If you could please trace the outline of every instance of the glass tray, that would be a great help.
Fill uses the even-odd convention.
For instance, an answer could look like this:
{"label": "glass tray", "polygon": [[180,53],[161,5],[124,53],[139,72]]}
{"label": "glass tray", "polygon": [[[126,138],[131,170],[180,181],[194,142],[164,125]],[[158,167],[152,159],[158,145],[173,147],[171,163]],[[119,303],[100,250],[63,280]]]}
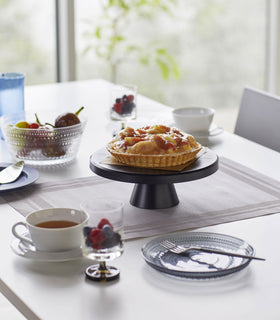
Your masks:
{"label": "glass tray", "polygon": [[196,246],[234,252],[247,255],[254,256],[254,251],[253,247],[241,239],[226,235],[214,233],[200,232],[184,232],[158,237],[152,240],[142,247],[142,254],[148,265],[159,271],[175,276],[187,278],[202,279],[225,276],[241,270],[250,264],[251,260],[243,258],[233,257],[211,253],[206,253],[193,250],[186,254],[179,255],[170,252],[161,246],[160,242],[164,240],[168,240],[178,245],[185,246]]}

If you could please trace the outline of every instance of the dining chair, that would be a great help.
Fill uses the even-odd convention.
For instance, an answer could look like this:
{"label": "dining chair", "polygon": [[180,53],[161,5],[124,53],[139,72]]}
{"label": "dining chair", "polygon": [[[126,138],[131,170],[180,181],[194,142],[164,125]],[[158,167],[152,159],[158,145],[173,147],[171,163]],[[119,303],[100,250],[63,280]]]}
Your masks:
{"label": "dining chair", "polygon": [[235,128],[234,133],[238,135],[267,147],[280,152],[280,97],[275,95],[270,94],[267,92],[248,87],[245,87],[243,93]]}

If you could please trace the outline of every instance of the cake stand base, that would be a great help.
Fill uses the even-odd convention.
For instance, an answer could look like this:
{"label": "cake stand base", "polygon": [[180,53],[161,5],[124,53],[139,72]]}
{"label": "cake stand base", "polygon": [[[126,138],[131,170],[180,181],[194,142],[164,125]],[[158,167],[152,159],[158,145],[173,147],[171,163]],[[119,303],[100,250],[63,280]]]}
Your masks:
{"label": "cake stand base", "polygon": [[161,209],[173,207],[178,205],[179,201],[174,184],[176,183],[192,181],[204,178],[214,173],[218,170],[218,156],[210,150],[201,155],[193,164],[180,171],[172,171],[156,169],[143,168],[123,166],[124,165],[113,165],[104,163],[104,159],[108,156],[108,152],[104,149],[101,149],[92,154],[90,158],[90,169],[98,175],[108,179],[135,184],[133,190],[130,200],[131,205],[144,209]]}
{"label": "cake stand base", "polygon": [[130,200],[130,204],[137,207],[141,208],[150,209],[161,209],[176,206],[179,202],[179,201],[174,184],[135,184],[132,193]]}

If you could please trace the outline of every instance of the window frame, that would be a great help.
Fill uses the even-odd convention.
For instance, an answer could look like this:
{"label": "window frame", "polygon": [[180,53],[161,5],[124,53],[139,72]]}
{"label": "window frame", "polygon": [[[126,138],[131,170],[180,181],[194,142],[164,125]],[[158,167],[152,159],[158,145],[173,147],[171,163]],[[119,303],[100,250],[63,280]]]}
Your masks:
{"label": "window frame", "polygon": [[280,32],[280,5],[278,0],[267,0],[267,12],[266,17],[267,21],[266,28],[266,66],[265,85],[265,89],[271,93],[280,94]]}
{"label": "window frame", "polygon": [[55,19],[56,27],[55,25],[56,35],[55,34],[56,42],[56,77],[57,82],[74,81],[76,80],[76,60],[75,37],[75,9],[74,0],[55,0]]}

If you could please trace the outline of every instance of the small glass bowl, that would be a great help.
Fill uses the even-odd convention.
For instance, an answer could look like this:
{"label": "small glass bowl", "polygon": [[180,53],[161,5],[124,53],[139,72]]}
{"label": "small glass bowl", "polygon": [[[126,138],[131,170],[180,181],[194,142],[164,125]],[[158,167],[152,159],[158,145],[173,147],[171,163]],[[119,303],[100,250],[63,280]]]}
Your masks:
{"label": "small glass bowl", "polygon": [[58,128],[54,128],[50,126],[44,126],[37,129],[25,128],[19,128],[15,126],[18,121],[26,121],[30,123],[34,122],[32,115],[24,112],[22,112],[15,114],[8,114],[1,117],[1,128],[10,154],[15,161],[22,160],[28,165],[37,166],[47,166],[64,165],[72,161],[76,157],[80,143],[81,138],[87,121],[81,119],[81,123],[71,126]]}

